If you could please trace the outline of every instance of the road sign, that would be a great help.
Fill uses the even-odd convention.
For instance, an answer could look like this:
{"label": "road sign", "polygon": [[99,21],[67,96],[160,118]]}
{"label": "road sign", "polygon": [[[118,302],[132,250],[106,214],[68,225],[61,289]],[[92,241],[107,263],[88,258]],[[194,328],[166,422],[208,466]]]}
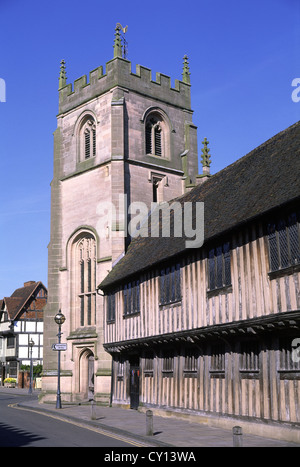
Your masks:
{"label": "road sign", "polygon": [[65,343],[57,343],[52,345],[52,350],[61,351],[66,351],[67,349],[67,344]]}

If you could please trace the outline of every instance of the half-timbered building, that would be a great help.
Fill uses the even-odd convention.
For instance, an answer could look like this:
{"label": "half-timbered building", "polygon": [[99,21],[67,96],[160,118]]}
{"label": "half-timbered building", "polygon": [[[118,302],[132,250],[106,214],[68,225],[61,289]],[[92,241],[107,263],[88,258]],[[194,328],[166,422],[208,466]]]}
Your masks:
{"label": "half-timbered building", "polygon": [[34,365],[43,365],[43,351],[44,311],[47,301],[47,288],[39,281],[26,281],[24,286],[16,289],[10,297],[4,297],[0,302],[0,376],[2,385],[6,377],[18,378],[19,373],[23,365],[28,366],[33,361]]}
{"label": "half-timbered building", "polygon": [[112,356],[112,404],[132,408],[144,408],[194,416],[199,420],[226,426],[241,420],[249,431],[298,440],[300,431],[300,354],[297,349],[300,342],[300,181],[300,122],[278,134],[248,154],[214,175],[206,178],[204,182],[176,200],[181,203],[204,203],[204,244],[197,248],[186,248],[186,237],[162,237],[140,236],[132,240],[127,252],[99,286],[105,295],[104,347]]}

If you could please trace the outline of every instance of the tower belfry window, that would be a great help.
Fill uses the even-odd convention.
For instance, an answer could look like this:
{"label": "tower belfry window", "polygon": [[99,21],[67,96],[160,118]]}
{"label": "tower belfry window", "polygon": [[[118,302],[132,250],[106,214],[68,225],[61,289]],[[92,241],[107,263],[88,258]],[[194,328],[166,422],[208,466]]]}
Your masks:
{"label": "tower belfry window", "polygon": [[96,156],[96,126],[94,120],[90,117],[84,124],[82,127],[81,137],[82,143],[81,141],[82,153],[82,160],[88,159]]}
{"label": "tower belfry window", "polygon": [[148,117],[146,122],[145,131],[145,146],[146,154],[154,155],[156,156],[165,157],[164,151],[165,137],[166,128],[163,120],[161,116],[157,114]]}

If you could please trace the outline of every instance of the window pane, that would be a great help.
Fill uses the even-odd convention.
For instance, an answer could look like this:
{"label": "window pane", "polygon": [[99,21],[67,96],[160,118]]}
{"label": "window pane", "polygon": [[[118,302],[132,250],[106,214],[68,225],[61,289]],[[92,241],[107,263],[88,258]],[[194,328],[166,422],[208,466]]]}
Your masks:
{"label": "window pane", "polygon": [[92,130],[93,138],[93,156],[97,155],[96,154],[96,130],[94,129]]}
{"label": "window pane", "polygon": [[268,238],[269,242],[270,262],[270,271],[274,271],[279,269],[279,258],[277,244],[276,232],[275,228],[275,224],[269,224],[268,227]]}
{"label": "window pane", "polygon": [[161,130],[157,127],[156,126],[154,131],[155,139],[155,154],[159,156],[163,155],[162,154],[161,139]]}
{"label": "window pane", "polygon": [[146,130],[146,154],[151,154],[152,150],[151,137],[152,130],[152,126],[151,125],[147,125]]}
{"label": "window pane", "polygon": [[132,296],[131,283],[128,284],[127,295],[127,313],[129,314],[131,313],[132,305]]}
{"label": "window pane", "polygon": [[124,315],[127,315],[128,311],[126,310],[128,309],[127,302],[128,298],[127,293],[127,285],[125,285],[124,288],[123,292],[124,304]]}
{"label": "window pane", "polygon": [[214,251],[213,249],[209,251],[209,259],[208,263],[209,267],[209,287],[210,289],[214,289],[216,287],[215,272],[215,264]]}
{"label": "window pane", "polygon": [[87,129],[85,132],[85,159],[89,158],[90,156],[90,133]]}
{"label": "window pane", "polygon": [[229,243],[225,243],[223,247],[224,255],[224,285],[228,286],[229,285],[231,284],[231,274],[230,255],[230,250]]}
{"label": "window pane", "polygon": [[176,300],[180,300],[181,298],[181,289],[180,272],[180,265],[178,262],[176,265],[175,278],[176,290],[176,294],[175,298]]}
{"label": "window pane", "polygon": [[278,225],[278,233],[279,243],[280,253],[281,267],[284,268],[289,266],[289,258],[288,251],[287,234],[286,225],[284,220],[281,220]]}
{"label": "window pane", "polygon": [[83,326],[84,326],[84,297],[80,297],[80,325]]}
{"label": "window pane", "polygon": [[91,325],[91,295],[88,295],[87,298],[87,324],[90,325]]}
{"label": "window pane", "polygon": [[216,287],[219,288],[223,286],[223,270],[222,251],[222,247],[218,247],[216,250],[216,266],[217,270],[216,279]]}
{"label": "window pane", "polygon": [[139,281],[137,281],[136,290],[137,301],[136,302],[136,311],[139,312],[140,312],[140,288]]}
{"label": "window pane", "polygon": [[164,293],[165,289],[165,271],[163,270],[161,270],[160,283],[160,303],[165,303]]}
{"label": "window pane", "polygon": [[81,293],[84,293],[84,261],[82,260],[80,264],[80,278],[81,282],[80,289]]}
{"label": "window pane", "polygon": [[175,291],[175,265],[172,265],[171,270],[170,278],[171,286],[170,295],[171,301],[175,301],[175,296],[176,298]]}
{"label": "window pane", "polygon": [[166,268],[165,283],[165,301],[166,303],[170,301],[170,268],[168,267]]}
{"label": "window pane", "polygon": [[289,216],[288,223],[289,240],[290,246],[290,252],[291,264],[298,264],[300,261],[300,256],[299,235],[299,226],[298,226],[296,213],[294,213]]}
{"label": "window pane", "polygon": [[88,260],[88,292],[91,292],[91,260]]}

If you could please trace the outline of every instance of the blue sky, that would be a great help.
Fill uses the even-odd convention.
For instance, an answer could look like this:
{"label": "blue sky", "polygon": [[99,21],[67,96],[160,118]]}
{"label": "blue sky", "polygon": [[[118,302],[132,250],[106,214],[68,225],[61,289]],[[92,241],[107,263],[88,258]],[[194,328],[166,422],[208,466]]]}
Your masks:
{"label": "blue sky", "polygon": [[127,26],[128,56],[134,72],[136,63],[151,68],[155,80],[155,73],[160,72],[170,76],[173,86],[175,79],[181,79],[183,56],[188,54],[191,74],[193,119],[198,128],[199,154],[203,137],[209,138],[212,159],[211,171],[214,173],[241,157],[275,134],[299,120],[300,104],[292,101],[292,80],[300,76],[300,0],[197,0],[149,2],[115,0],[111,2],[99,0],[80,1],[0,0],[0,77],[6,82],[6,102],[0,102],[0,170],[1,178],[0,201],[0,298],[8,296],[26,280],[41,280],[47,287],[47,247],[50,237],[50,183],[52,179],[53,137],[58,107],[58,78],[61,59],[66,59],[68,82],[71,82],[113,58],[114,29],[117,22]]}

